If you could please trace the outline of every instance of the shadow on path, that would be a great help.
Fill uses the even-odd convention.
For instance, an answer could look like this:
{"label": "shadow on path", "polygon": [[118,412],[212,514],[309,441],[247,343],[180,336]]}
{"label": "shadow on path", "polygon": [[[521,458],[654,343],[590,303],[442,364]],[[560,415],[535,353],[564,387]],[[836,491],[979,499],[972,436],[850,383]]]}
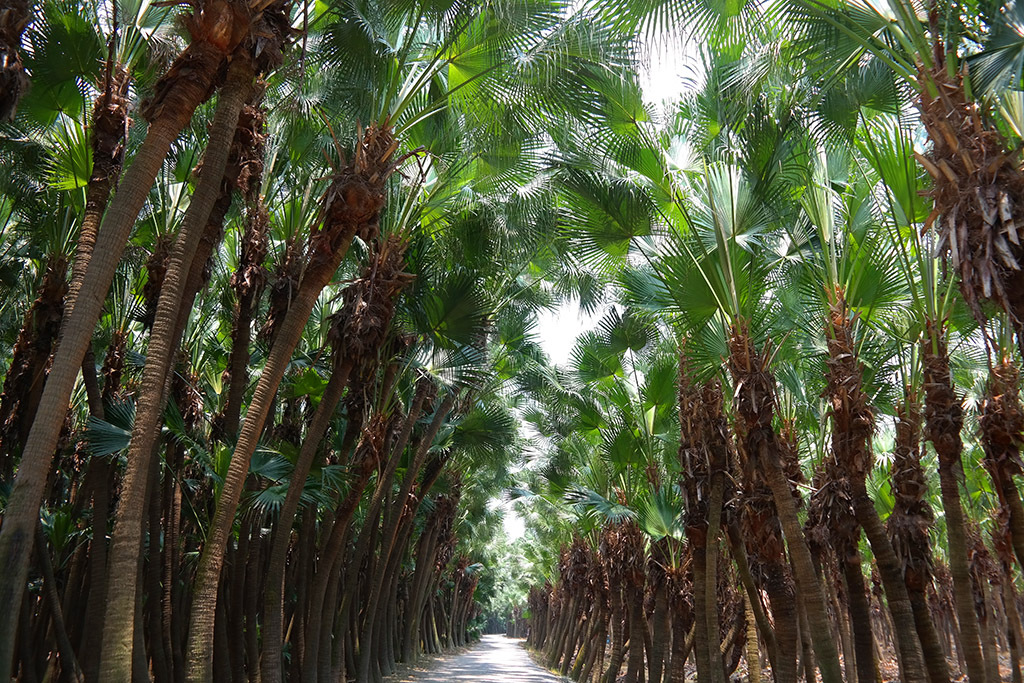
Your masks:
{"label": "shadow on path", "polygon": [[476,645],[460,654],[439,658],[425,671],[414,671],[397,678],[393,683],[441,683],[449,681],[473,681],[481,683],[555,683],[565,680],[544,670],[532,662],[522,645],[523,641],[506,638],[500,635],[487,635]]}

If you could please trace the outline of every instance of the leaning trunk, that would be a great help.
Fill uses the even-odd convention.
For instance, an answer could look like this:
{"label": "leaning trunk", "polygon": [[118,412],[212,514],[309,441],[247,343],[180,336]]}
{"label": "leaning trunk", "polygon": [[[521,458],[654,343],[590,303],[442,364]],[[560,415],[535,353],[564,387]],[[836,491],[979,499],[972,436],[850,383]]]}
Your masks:
{"label": "leaning trunk", "polygon": [[355,162],[336,176],[325,197],[322,225],[311,234],[309,262],[296,295],[275,338],[249,407],[232,456],[222,492],[218,500],[211,530],[200,557],[195,582],[195,594],[191,611],[188,680],[198,683],[210,679],[212,654],[211,648],[218,581],[226,545],[240,500],[252,456],[255,451],[275,395],[308,319],[323,289],[334,275],[355,236],[361,234],[368,239],[376,233],[378,216],[384,202],[384,183],[390,170],[390,157],[394,150],[394,140],[389,131],[371,126],[359,143]]}
{"label": "leaning trunk", "polygon": [[[4,524],[0,532],[0,612],[15,614],[20,607],[33,543],[33,532],[68,403],[80,368],[130,232],[174,140],[191,119],[196,108],[208,98],[221,64],[237,43],[233,38],[228,44],[208,42],[203,35],[226,35],[218,21],[236,22],[228,9],[217,16],[206,15],[194,20],[194,40],[157,85],[157,96],[143,112],[151,122],[146,138],[120,183],[119,190],[110,203],[100,227],[95,253],[91,259],[75,307],[70,311],[37,412],[39,418],[33,423],[5,512]],[[15,633],[15,620],[0,621],[0,681],[9,678]],[[202,26],[204,19],[215,22],[214,26]]]}
{"label": "leaning trunk", "polygon": [[131,665],[131,638],[135,588],[127,567],[136,565],[141,551],[143,511],[140,504],[145,494],[166,398],[169,375],[180,337],[178,328],[179,313],[189,272],[215,202],[221,194],[221,185],[239,115],[252,87],[254,74],[252,63],[243,57],[236,57],[229,71],[228,80],[220,95],[200,178],[173,249],[162,286],[139,393],[137,410],[111,545],[110,568],[112,575],[124,577],[111,585],[104,622],[104,649],[101,668],[102,680],[123,680]]}

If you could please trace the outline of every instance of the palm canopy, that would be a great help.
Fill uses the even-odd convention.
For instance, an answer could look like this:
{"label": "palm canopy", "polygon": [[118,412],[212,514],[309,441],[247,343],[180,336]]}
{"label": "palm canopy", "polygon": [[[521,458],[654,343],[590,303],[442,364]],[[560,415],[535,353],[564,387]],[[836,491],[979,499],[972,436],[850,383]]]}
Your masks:
{"label": "palm canopy", "polygon": [[[153,680],[380,680],[401,660],[463,644],[500,610],[528,632],[551,668],[581,679],[677,680],[693,660],[700,681],[726,681],[743,658],[753,679],[761,642],[776,681],[795,682],[799,665],[829,682],[842,680],[836,641],[849,672],[872,677],[878,652],[908,681],[950,679],[941,643],[954,640],[972,681],[993,679],[991,655],[1020,623],[1010,608],[1020,584],[1019,410],[1015,377],[1016,149],[1023,129],[1019,10],[1013,5],[811,0],[802,3],[514,0],[301,3],[198,0],[189,4],[38,1],[19,50],[32,86],[1,133],[0,335],[4,385],[0,414],[3,544],[19,529],[42,530],[0,577],[0,649],[0,677],[119,680],[144,666]],[[651,54],[693,35],[698,69],[681,101],[655,108],[638,72]],[[561,366],[547,358],[540,314],[576,304],[594,319]],[[171,131],[158,103],[196,54],[218,60]],[[528,522],[526,539],[503,540],[501,509],[510,504]],[[216,34],[217,16],[245,17],[252,35]],[[12,482],[39,468],[37,501]],[[39,458],[33,432],[49,431],[56,446]],[[66,339],[81,339],[85,362],[70,358]],[[880,629],[870,613],[888,612],[898,629]],[[121,217],[128,193],[139,203],[129,221]]]}

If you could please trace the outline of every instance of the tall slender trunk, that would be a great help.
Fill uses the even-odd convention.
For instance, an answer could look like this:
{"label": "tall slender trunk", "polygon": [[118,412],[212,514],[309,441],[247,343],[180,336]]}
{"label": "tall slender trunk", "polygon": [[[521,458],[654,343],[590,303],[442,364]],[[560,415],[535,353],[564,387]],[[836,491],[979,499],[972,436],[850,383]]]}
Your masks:
{"label": "tall slender trunk", "polygon": [[842,679],[835,642],[831,637],[831,625],[828,618],[821,584],[815,572],[812,558],[801,528],[789,482],[771,455],[763,452],[762,461],[766,465],[767,477],[779,515],[781,524],[793,562],[794,576],[807,613],[811,640],[823,681],[827,683],[841,683]]}
{"label": "tall slender trunk", "polygon": [[758,629],[752,606],[750,594],[743,593],[746,627],[746,643],[745,658],[748,674],[748,683],[761,683],[761,666],[758,639]]}
{"label": "tall slender trunk", "polygon": [[147,527],[148,545],[144,566],[144,590],[146,594],[145,613],[146,617],[145,626],[152,655],[152,667],[154,680],[158,683],[172,683],[171,662],[162,637],[161,590],[160,584],[162,568],[161,553],[162,528],[161,523],[162,502],[159,468],[152,468],[150,475],[151,482],[149,495]]}
{"label": "tall slender trunk", "polygon": [[778,645],[778,659],[773,671],[776,683],[797,683],[797,652],[799,644],[799,616],[793,582],[783,556],[777,560],[763,565],[765,584],[764,588],[768,596],[774,622],[774,636]]}
{"label": "tall slender trunk", "polygon": [[89,563],[89,590],[86,602],[86,613],[85,620],[88,626],[85,632],[82,653],[82,664],[86,683],[97,683],[99,679],[99,666],[102,643],[102,624],[106,600],[107,576],[107,538],[109,526],[110,504],[110,495],[114,483],[115,467],[108,459],[94,459],[89,468],[96,470],[97,481],[93,496],[93,534],[90,542]]}
{"label": "tall slender trunk", "polygon": [[[439,528],[438,524],[430,524],[428,518],[428,525],[421,534],[417,544],[415,566],[409,598],[409,605],[402,637],[403,649],[402,661],[408,664],[415,662],[420,650],[419,629],[422,611],[426,600],[427,577],[433,564]],[[540,628],[530,633],[531,638],[537,637]],[[530,643],[537,648],[538,644],[535,640]]]}
{"label": "tall slender trunk", "polygon": [[985,397],[982,402],[979,420],[985,457],[983,461],[991,476],[1007,523],[1008,536],[1020,567],[1024,570],[1024,511],[1019,492],[1013,477],[1021,472],[1019,444],[1024,437],[1024,414],[1019,397],[1019,372],[1012,360],[1005,358],[990,370]]}
{"label": "tall slender trunk", "polygon": [[926,438],[932,442],[938,455],[941,496],[946,519],[950,569],[953,581],[954,597],[961,644],[970,683],[985,683],[987,679],[980,644],[980,636],[968,563],[966,530],[957,477],[963,477],[961,456],[962,446],[960,434],[963,422],[963,409],[954,392],[945,341],[945,331],[942,324],[929,320],[927,324],[928,333],[922,343],[922,353],[926,402]]}
{"label": "tall slender trunk", "polygon": [[717,593],[718,581],[717,564],[726,468],[728,460],[728,438],[722,411],[722,391],[717,384],[694,385],[691,379],[692,373],[683,343],[680,348],[678,401],[680,425],[679,457],[682,473],[681,485],[687,504],[686,533],[691,545],[693,561],[696,666],[699,680],[711,683],[721,682],[724,672],[721,665],[719,636],[720,632]]}
{"label": "tall slender trunk", "polygon": [[[702,683],[706,681],[713,681],[711,650],[709,642],[709,632],[707,626],[708,621],[707,614],[709,607],[707,603],[707,593],[703,588],[707,583],[707,563],[706,559],[707,547],[702,546],[692,546],[694,594],[694,613],[696,622],[694,644],[694,648],[696,655],[695,665],[698,680]],[[714,611],[717,619],[717,610]]]}
{"label": "tall slender trunk", "polygon": [[[446,396],[435,413],[428,430],[420,440],[409,469],[406,474],[396,505],[404,508],[414,480],[445,419],[453,408],[458,395],[458,391],[451,391]],[[391,461],[396,467],[402,452],[398,448],[404,449],[411,433],[411,429],[427,395],[429,385],[421,383],[417,385],[417,394],[412,408],[417,408],[417,413],[410,412],[406,422],[406,426],[391,457]],[[376,616],[382,581],[371,578],[370,593],[367,602],[366,619],[360,635],[361,646],[368,641]],[[381,561],[386,565],[389,561],[400,515],[394,514],[393,524],[389,524],[382,532]],[[370,652],[361,648],[358,664],[360,679],[368,673]]]}
{"label": "tall slender trunk", "polygon": [[76,683],[80,683],[84,680],[68,634],[59,598],[53,566],[46,545],[45,537],[40,525],[37,529],[36,549],[43,578],[43,588],[45,599],[49,609],[56,638],[61,661],[61,667],[64,677]]}
{"label": "tall slender trunk", "polygon": [[[780,654],[775,632],[761,602],[761,594],[754,582],[738,528],[734,523],[726,526],[726,536],[731,554],[734,560],[738,574],[744,587],[750,609],[752,613],[760,634],[760,639],[763,643],[767,652],[770,665],[777,681],[779,681],[778,666],[782,658]],[[794,636],[793,657],[791,683],[795,683],[796,679],[795,637]],[[795,619],[790,620],[792,629],[796,631]]]}
{"label": "tall slender trunk", "polygon": [[648,662],[649,679],[651,683],[660,683],[663,678],[663,674],[668,657],[668,650],[671,630],[667,587],[663,570],[654,589],[654,612],[652,620],[652,651],[649,655]]}
{"label": "tall slender trunk", "polygon": [[[139,504],[147,485],[160,423],[166,400],[165,389],[180,338],[178,323],[184,292],[195,255],[215,202],[221,194],[221,185],[240,113],[253,88],[254,70],[252,62],[240,54],[231,64],[227,81],[221,91],[199,181],[172,251],[162,287],[142,378],[133,430],[111,546],[110,569],[114,575],[128,577],[124,570],[136,562],[141,550],[143,512]],[[130,579],[117,582],[109,593],[104,626],[104,651],[102,656],[101,675],[104,680],[123,680],[130,666],[134,587]]]}
{"label": "tall slender trunk", "polygon": [[373,470],[380,464],[385,423],[383,416],[377,413],[364,431],[353,466],[356,470],[356,478],[338,509],[336,519],[321,553],[322,565],[313,577],[310,593],[311,610],[304,625],[308,647],[312,655],[302,666],[302,683],[316,683],[318,675],[316,657],[319,645],[320,630],[322,626],[324,601],[333,571],[340,563],[339,557],[344,546],[354,513],[370,480]]}
{"label": "tall slender trunk", "polygon": [[359,143],[354,164],[337,175],[325,198],[323,225],[311,235],[309,262],[296,295],[275,338],[250,404],[232,456],[222,492],[218,499],[210,533],[201,553],[197,570],[189,639],[188,681],[202,683],[209,679],[212,660],[211,646],[217,597],[217,581],[223,561],[224,551],[241,497],[245,479],[275,395],[319,295],[334,275],[356,234],[363,233],[369,238],[375,232],[379,213],[384,203],[383,187],[394,148],[394,140],[389,131],[370,126]]}
{"label": "tall slender trunk", "polygon": [[928,663],[925,658],[925,649],[906,584],[903,568],[867,491],[865,480],[855,477],[852,482],[854,498],[853,502],[858,521],[864,530],[875,558],[884,587],[888,608],[893,620],[897,648],[904,677],[908,680],[929,680],[933,683],[948,679],[948,674],[945,670],[944,662]]}
{"label": "tall slender trunk", "polygon": [[[871,444],[873,420],[868,397],[862,389],[864,369],[859,359],[854,334],[853,321],[842,289],[827,292],[830,298],[826,327],[829,351],[828,391],[832,399],[831,420],[833,424],[832,449],[843,480],[849,483],[853,516],[864,531],[875,555],[885,589],[889,609],[895,624],[895,638],[901,677],[905,682],[925,683],[927,676],[922,650],[918,639],[900,564],[866,489],[866,479],[874,465]],[[867,655],[867,640],[870,634],[856,633],[864,625],[858,619],[853,622],[859,657],[862,650]],[[838,550],[848,560],[854,558],[855,546]],[[866,676],[866,669],[858,666],[859,675]],[[851,597],[855,588],[850,585]]]}
{"label": "tall slender trunk", "polygon": [[232,275],[230,283],[237,296],[237,305],[232,330],[232,345],[228,369],[228,398],[222,414],[221,430],[228,438],[236,438],[239,429],[242,404],[249,380],[250,344],[252,336],[253,319],[265,284],[266,274],[263,264],[267,253],[267,235],[270,225],[268,209],[258,196],[250,202],[247,213],[245,229],[241,240],[238,267]]}
{"label": "tall slender trunk", "polygon": [[707,544],[705,556],[706,566],[704,585],[705,601],[705,625],[708,635],[708,647],[710,662],[710,682],[715,683],[723,683],[726,677],[722,666],[719,617],[718,610],[710,607],[717,604],[718,592],[718,572],[717,568],[724,488],[724,472],[716,468],[711,475],[711,490],[708,505],[708,521]]}
{"label": "tall slender trunk", "polygon": [[351,369],[351,364],[345,363],[335,369],[322,395],[302,445],[276,525],[273,537],[264,598],[263,654],[261,660],[261,677],[267,683],[280,683],[283,674],[281,648],[283,641],[283,587],[288,548],[293,521],[298,508],[306,479],[348,380]]}
{"label": "tall slender trunk", "polygon": [[874,657],[874,641],[871,626],[871,608],[864,580],[859,550],[855,547],[851,547],[838,559],[842,566],[847,592],[848,609],[853,638],[853,644],[857,683],[875,683],[877,678]]}
{"label": "tall slender trunk", "polygon": [[[189,122],[195,109],[207,98],[225,56],[223,49],[203,40],[192,43],[178,59],[158,85],[158,97],[145,113],[152,117],[146,139],[121,181],[119,190],[112,199],[100,227],[96,251],[91,259],[75,306],[69,313],[37,411],[38,419],[33,423],[5,512],[4,524],[0,531],[0,612],[14,614],[21,604],[33,542],[33,531],[70,397],[94,329],[132,227],[166,156],[179,133]],[[8,619],[0,622],[0,681],[9,678],[15,635],[15,621]]]}
{"label": "tall slender trunk", "polygon": [[617,680],[619,671],[624,658],[625,640],[624,617],[624,608],[620,586],[610,586],[610,616],[612,633],[611,650],[611,656],[603,677],[603,683],[613,683]]}

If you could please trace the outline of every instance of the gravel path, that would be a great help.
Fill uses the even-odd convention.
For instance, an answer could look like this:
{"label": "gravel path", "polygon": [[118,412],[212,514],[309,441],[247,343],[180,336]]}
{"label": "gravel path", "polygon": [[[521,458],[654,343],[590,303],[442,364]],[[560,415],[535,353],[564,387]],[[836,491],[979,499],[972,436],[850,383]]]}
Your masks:
{"label": "gravel path", "polygon": [[506,638],[500,635],[485,635],[479,643],[460,653],[437,658],[424,667],[415,669],[389,679],[389,683],[445,683],[449,681],[472,681],[482,683],[556,683],[564,680],[535,665],[523,647],[523,641]]}

